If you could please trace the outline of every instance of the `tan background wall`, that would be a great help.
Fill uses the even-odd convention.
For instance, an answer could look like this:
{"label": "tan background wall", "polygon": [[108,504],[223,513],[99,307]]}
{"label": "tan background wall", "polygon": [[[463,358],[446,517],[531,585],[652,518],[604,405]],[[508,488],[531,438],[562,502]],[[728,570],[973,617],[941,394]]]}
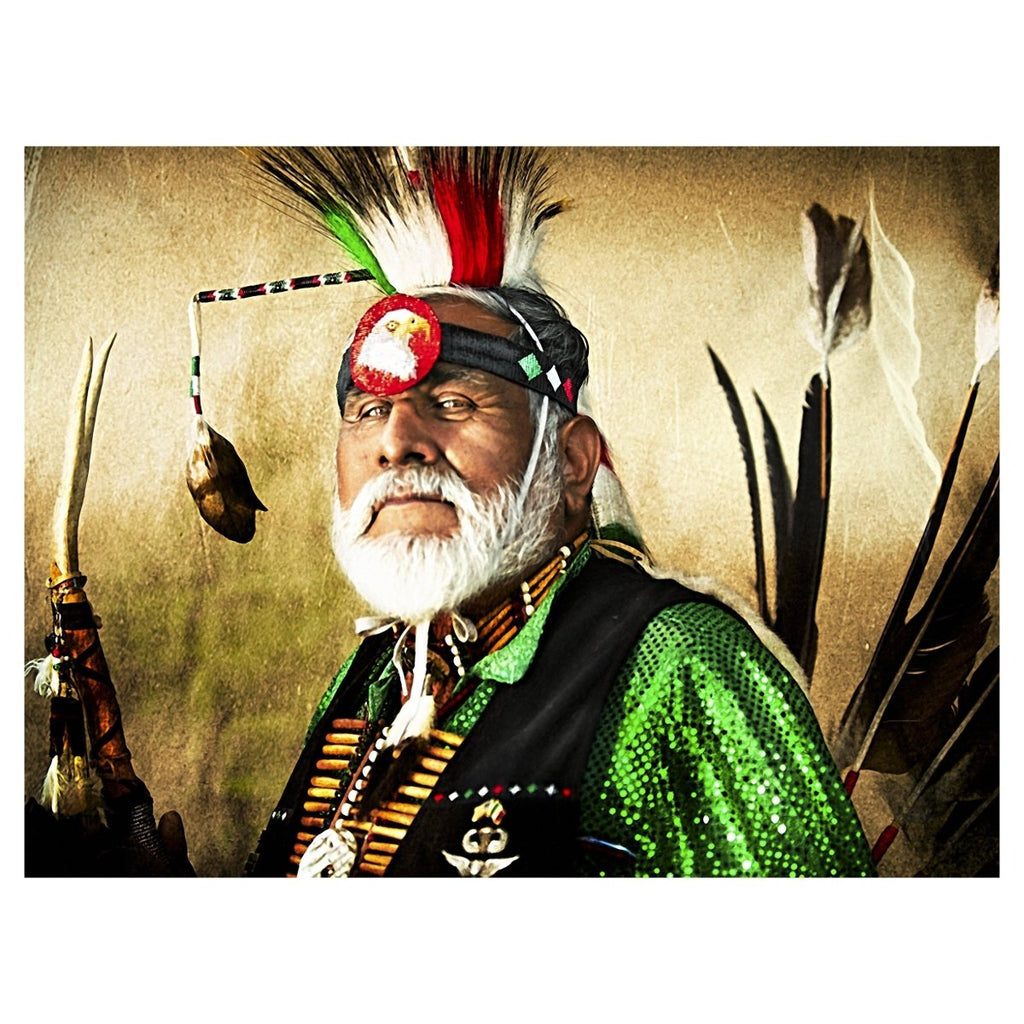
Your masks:
{"label": "tan background wall", "polygon": [[[183,481],[189,369],[188,301],[196,291],[345,268],[333,244],[254,198],[231,149],[102,149],[31,151],[26,164],[25,438],[25,658],[39,657],[49,625],[45,582],[50,560],[49,520],[61,465],[66,406],[84,340],[119,334],[107,371],[81,533],[82,559],[138,770],[162,811],[177,807],[185,818],[194,862],[201,875],[237,874],[280,792],[319,694],[353,644],[351,620],[361,610],[333,565],[326,530],[336,418],[334,378],[346,332],[375,295],[365,284],[225,304],[204,309],[204,406],[212,426],[234,441],[267,508],[250,545],[233,545],[201,524]],[[753,388],[771,410],[793,469],[803,393],[818,362],[804,335],[805,288],[799,216],[812,201],[856,218],[866,213],[872,186],[881,227],[914,272],[916,326],[923,348],[916,396],[925,437],[942,464],[973,368],[974,305],[998,241],[998,151],[991,149],[556,149],[557,191],[573,199],[571,209],[553,222],[542,265],[552,290],[592,343],[592,399],[655,555],[676,569],[713,574],[752,601],[753,566],[743,468],[729,414],[705,349],[710,344],[726,364],[756,426]],[[834,497],[819,618],[821,644],[812,698],[827,734],[863,671],[934,495],[935,481],[897,418],[884,386],[873,330],[860,346],[834,360]],[[987,370],[948,518],[958,529],[999,451],[998,360]],[[46,766],[46,706],[28,687],[25,699],[25,794],[35,793]],[[885,813],[865,798],[860,810],[872,840]],[[896,842],[893,872],[915,867]]]}

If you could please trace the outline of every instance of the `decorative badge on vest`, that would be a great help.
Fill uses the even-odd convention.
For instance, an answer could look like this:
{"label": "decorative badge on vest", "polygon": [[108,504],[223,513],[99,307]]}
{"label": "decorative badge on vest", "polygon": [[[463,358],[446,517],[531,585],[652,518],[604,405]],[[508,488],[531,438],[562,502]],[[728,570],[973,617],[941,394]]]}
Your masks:
{"label": "decorative badge on vest", "polygon": [[393,294],[374,304],[362,317],[356,329],[350,351],[352,382],[364,392],[379,395],[393,395],[414,386],[430,372],[439,357],[441,342],[441,326],[432,308],[423,300],[403,294]]}
{"label": "decorative badge on vest", "polygon": [[518,855],[504,858],[490,857],[486,855],[500,853],[507,847],[509,837],[507,831],[498,827],[506,812],[499,800],[492,799],[474,808],[472,822],[484,819],[492,823],[470,828],[462,838],[462,848],[472,856],[467,857],[442,851],[443,855],[462,877],[489,877],[504,869],[518,859]]}

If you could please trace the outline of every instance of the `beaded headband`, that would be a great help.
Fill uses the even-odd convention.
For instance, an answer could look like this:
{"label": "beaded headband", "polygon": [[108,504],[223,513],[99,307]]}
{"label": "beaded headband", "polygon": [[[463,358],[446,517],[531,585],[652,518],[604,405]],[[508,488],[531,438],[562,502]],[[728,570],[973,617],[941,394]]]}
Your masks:
{"label": "beaded headband", "polygon": [[337,381],[338,406],[343,412],[346,395],[352,387],[380,395],[397,394],[424,380],[438,360],[486,371],[556,401],[571,413],[576,414],[576,398],[572,378],[559,370],[545,353],[539,341],[531,348],[525,348],[511,339],[440,321],[428,301],[411,296],[396,294],[379,301],[364,314],[342,359]]}

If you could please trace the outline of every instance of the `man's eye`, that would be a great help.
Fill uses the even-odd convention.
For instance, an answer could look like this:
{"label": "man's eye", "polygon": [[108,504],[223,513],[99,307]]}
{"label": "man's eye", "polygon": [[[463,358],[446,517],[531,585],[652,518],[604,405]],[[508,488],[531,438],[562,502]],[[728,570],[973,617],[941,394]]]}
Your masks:
{"label": "man's eye", "polygon": [[345,419],[352,422],[357,422],[369,419],[386,417],[388,413],[389,407],[388,403],[379,402],[356,406],[345,412]]}
{"label": "man's eye", "polygon": [[474,407],[472,402],[468,399],[462,396],[444,396],[436,398],[435,403],[438,408],[444,411],[452,411],[456,412],[469,410]]}

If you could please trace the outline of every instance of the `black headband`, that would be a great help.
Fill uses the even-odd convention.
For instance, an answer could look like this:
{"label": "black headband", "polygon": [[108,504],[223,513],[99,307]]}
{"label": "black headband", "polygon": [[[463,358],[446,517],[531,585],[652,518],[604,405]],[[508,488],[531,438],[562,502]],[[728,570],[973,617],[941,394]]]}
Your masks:
{"label": "black headband", "polygon": [[[511,340],[452,324],[442,323],[439,360],[486,371],[554,400],[575,415],[577,398],[575,381],[563,374],[545,354],[535,347],[526,348]],[[343,412],[347,393],[354,387],[351,369],[351,345],[342,358],[337,380],[337,396],[339,407]]]}

